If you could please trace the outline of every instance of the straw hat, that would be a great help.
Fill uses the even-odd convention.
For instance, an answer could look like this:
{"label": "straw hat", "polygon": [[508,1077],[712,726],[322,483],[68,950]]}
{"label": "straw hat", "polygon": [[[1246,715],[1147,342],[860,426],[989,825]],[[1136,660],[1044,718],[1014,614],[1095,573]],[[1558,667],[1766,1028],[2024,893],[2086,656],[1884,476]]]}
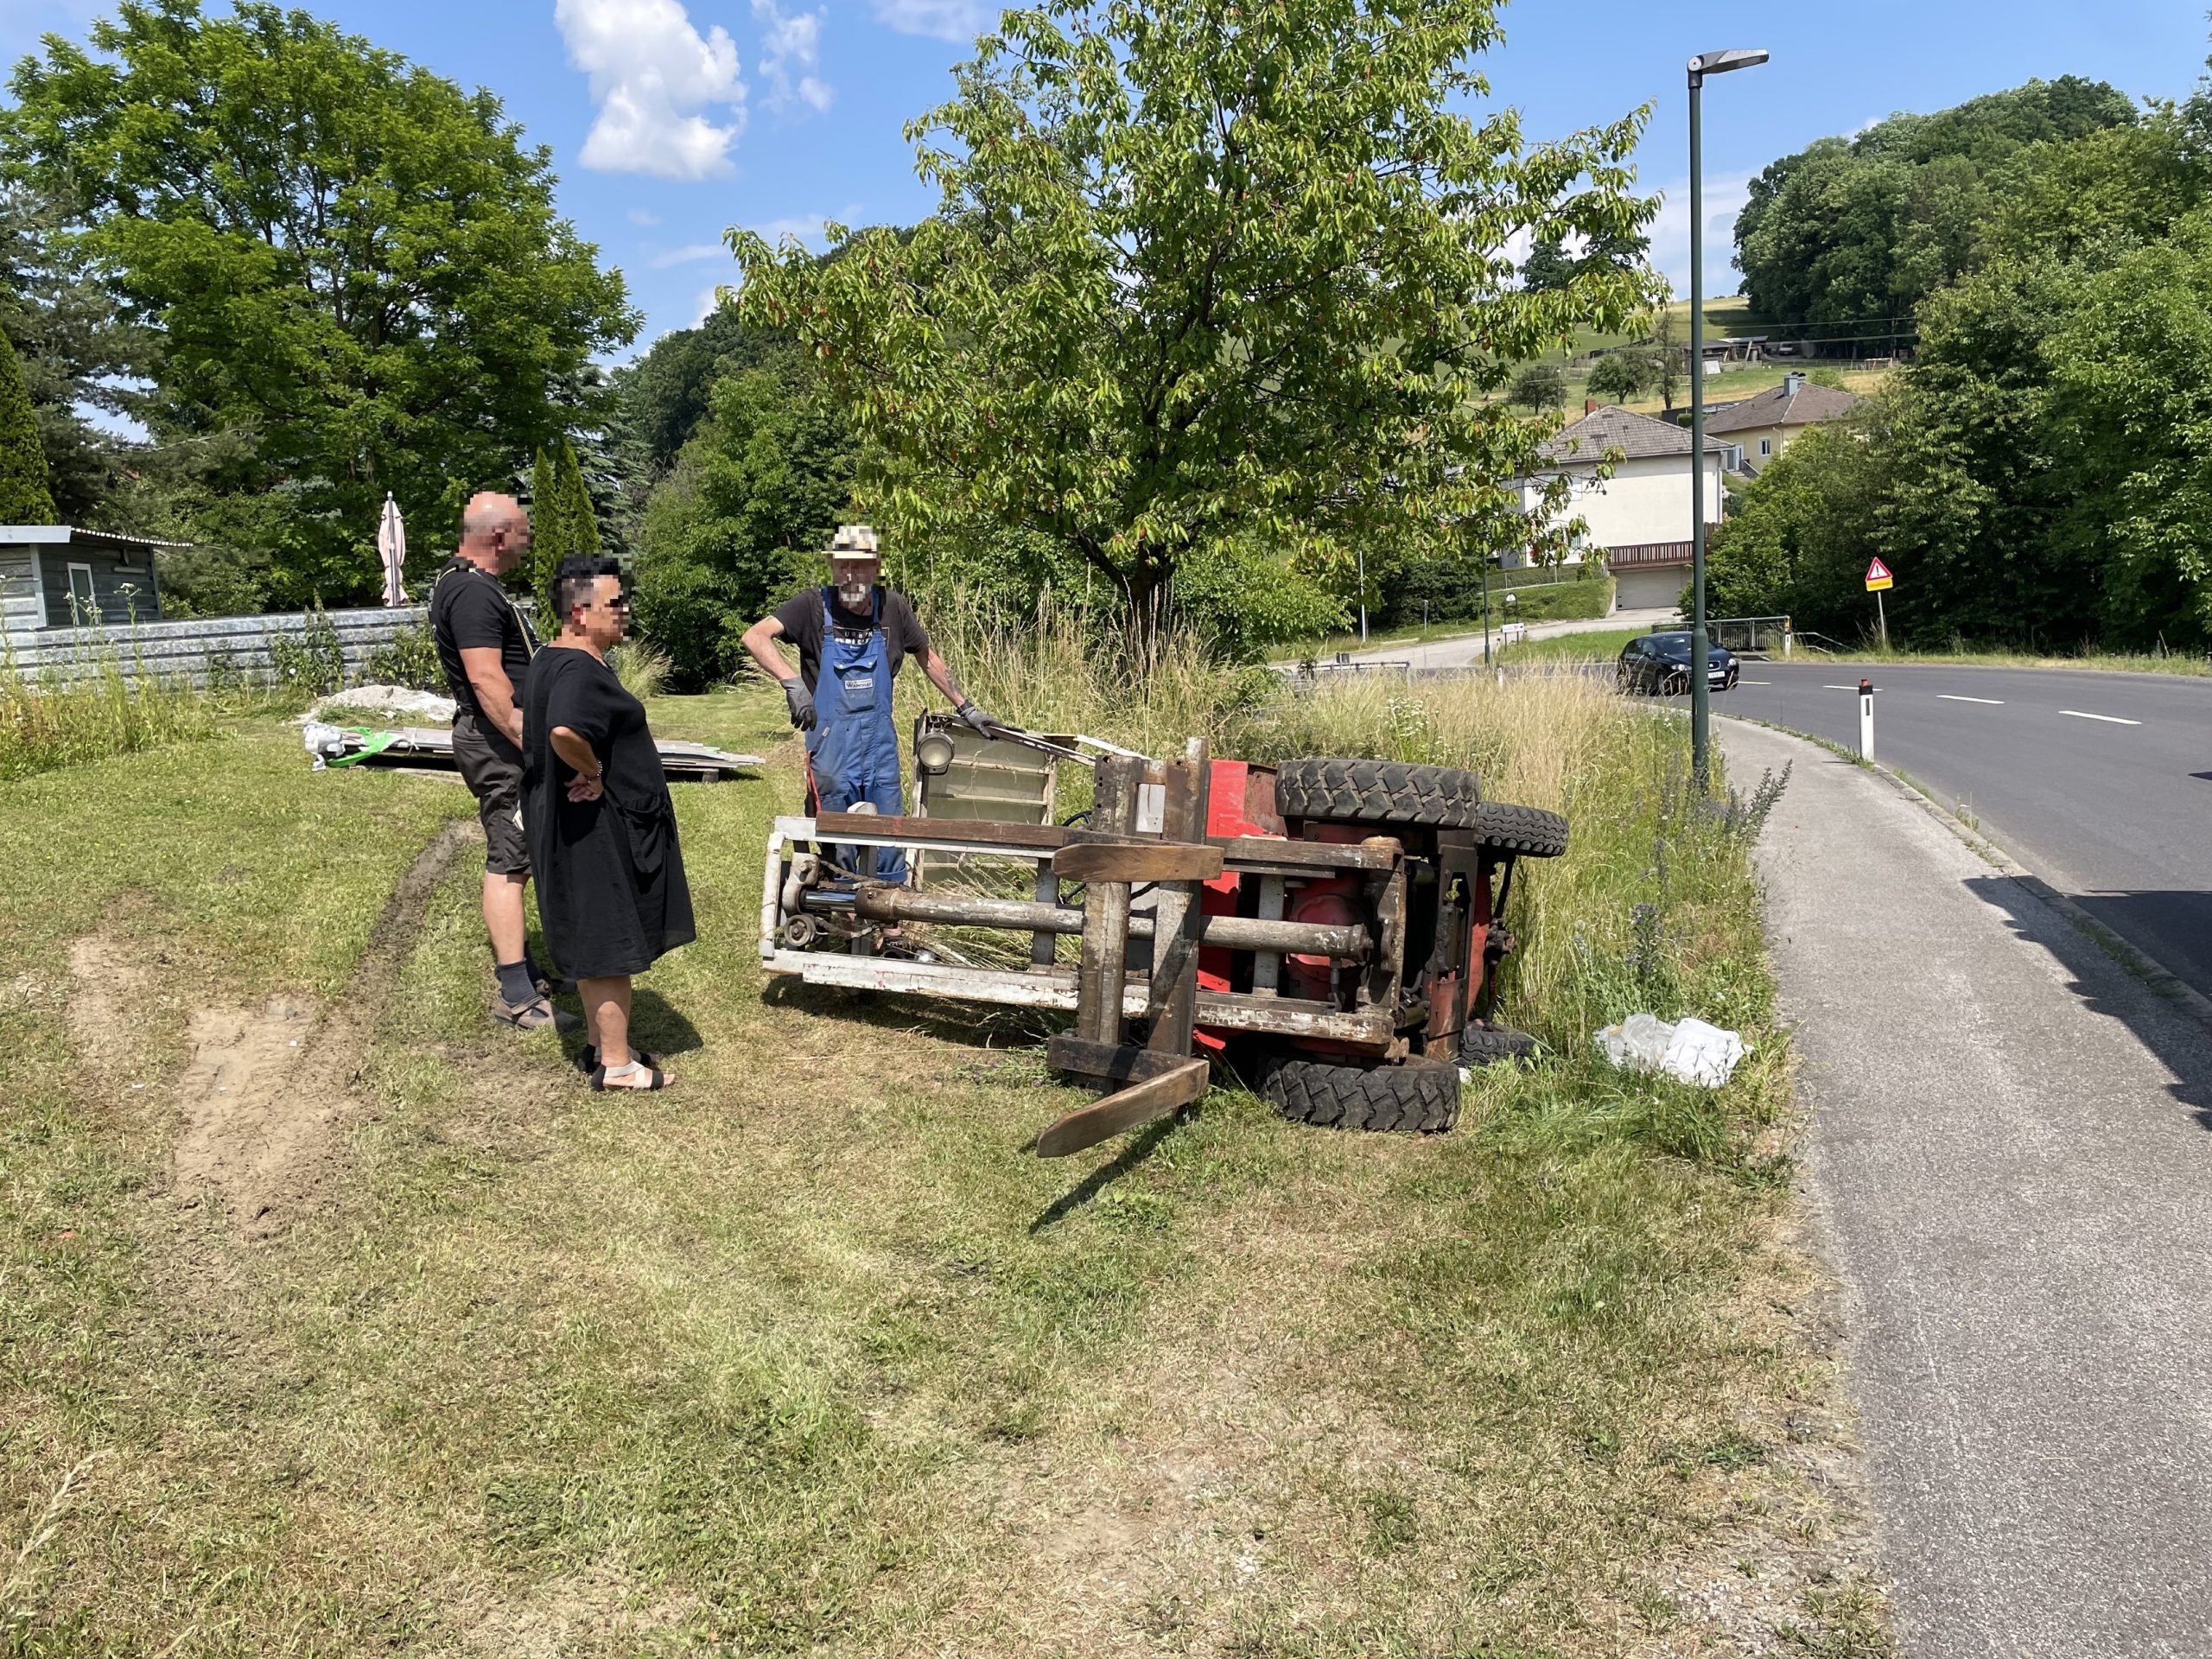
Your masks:
{"label": "straw hat", "polygon": [[880,558],[877,531],[867,524],[838,526],[826,556],[832,558]]}

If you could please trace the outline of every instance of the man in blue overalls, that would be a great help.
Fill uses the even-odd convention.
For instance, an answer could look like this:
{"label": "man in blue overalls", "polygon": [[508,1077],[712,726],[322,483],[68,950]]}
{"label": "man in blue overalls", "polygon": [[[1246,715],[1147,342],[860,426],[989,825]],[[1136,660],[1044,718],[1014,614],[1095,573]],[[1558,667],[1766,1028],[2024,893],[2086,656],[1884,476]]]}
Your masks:
{"label": "man in blue overalls", "polygon": [[[928,678],[956,705],[955,713],[977,733],[988,735],[995,723],[960,691],[942,657],[936,652],[906,595],[882,588],[876,533],[868,525],[840,526],[829,550],[830,584],[803,591],[746,631],[741,642],[753,658],[785,690],[792,725],[805,733],[812,781],[822,810],[846,810],[864,801],[886,816],[903,814],[899,739],[892,714],[892,682],[907,655],[918,657]],[[880,849],[873,854],[878,878],[903,883],[907,873],[904,851]],[[797,645],[802,661],[795,673],[776,641],[783,638]]]}

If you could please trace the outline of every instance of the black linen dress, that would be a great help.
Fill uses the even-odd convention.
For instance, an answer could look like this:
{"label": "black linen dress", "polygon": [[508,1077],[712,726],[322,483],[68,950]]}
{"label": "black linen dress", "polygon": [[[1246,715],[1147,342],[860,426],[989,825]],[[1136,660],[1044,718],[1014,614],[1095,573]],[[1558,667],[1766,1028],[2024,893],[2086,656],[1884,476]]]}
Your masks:
{"label": "black linen dress", "polygon": [[[642,704],[623,690],[613,671],[584,650],[548,646],[532,658],[524,688],[523,814],[545,941],[555,965],[572,979],[607,977],[640,973],[664,953],[696,938],[694,914],[680,853],[672,802]],[[563,726],[587,740],[605,767],[601,799],[571,803],[566,791],[576,773],[551,747],[550,732]]]}

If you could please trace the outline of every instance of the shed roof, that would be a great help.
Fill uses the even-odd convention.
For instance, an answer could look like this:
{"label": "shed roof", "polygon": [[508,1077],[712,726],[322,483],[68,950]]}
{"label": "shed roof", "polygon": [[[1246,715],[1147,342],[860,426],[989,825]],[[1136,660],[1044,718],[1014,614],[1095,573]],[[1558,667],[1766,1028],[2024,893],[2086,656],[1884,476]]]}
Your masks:
{"label": "shed roof", "polygon": [[1706,425],[1708,434],[1814,423],[1842,416],[1861,400],[1853,393],[1802,379],[1793,392],[1785,383],[1707,416]]}
{"label": "shed roof", "polygon": [[[1682,427],[1612,405],[1604,405],[1562,429],[1542,446],[1539,452],[1547,461],[1570,465],[1597,464],[1608,450],[1617,450],[1627,460],[1691,454],[1691,436]],[[1724,448],[1707,434],[1706,447],[1708,453]]]}
{"label": "shed roof", "polygon": [[0,524],[0,544],[72,545],[124,552],[134,552],[157,548],[188,546],[192,543],[149,538],[108,531],[49,524]]}

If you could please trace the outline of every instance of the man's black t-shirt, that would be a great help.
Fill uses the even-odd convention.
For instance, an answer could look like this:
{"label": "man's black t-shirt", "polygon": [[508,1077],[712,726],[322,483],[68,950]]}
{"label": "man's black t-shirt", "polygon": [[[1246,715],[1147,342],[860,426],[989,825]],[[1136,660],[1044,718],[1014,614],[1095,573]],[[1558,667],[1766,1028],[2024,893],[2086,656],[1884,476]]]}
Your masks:
{"label": "man's black t-shirt", "polygon": [[448,563],[437,578],[429,601],[429,619],[438,658],[458,710],[477,716],[482,714],[460,653],[464,648],[496,648],[519,706],[526,672],[536,642],[526,623],[494,575],[458,556]]}
{"label": "man's black t-shirt", "polygon": [[[823,588],[804,589],[773,613],[783,629],[783,637],[796,645],[801,657],[800,676],[810,692],[817,686],[823,646]],[[885,637],[887,676],[895,676],[906,655],[927,656],[930,641],[906,595],[879,587],[881,601],[881,626]],[[872,604],[855,612],[843,607],[832,590],[830,594],[833,625],[840,633],[864,634],[874,626]]]}

